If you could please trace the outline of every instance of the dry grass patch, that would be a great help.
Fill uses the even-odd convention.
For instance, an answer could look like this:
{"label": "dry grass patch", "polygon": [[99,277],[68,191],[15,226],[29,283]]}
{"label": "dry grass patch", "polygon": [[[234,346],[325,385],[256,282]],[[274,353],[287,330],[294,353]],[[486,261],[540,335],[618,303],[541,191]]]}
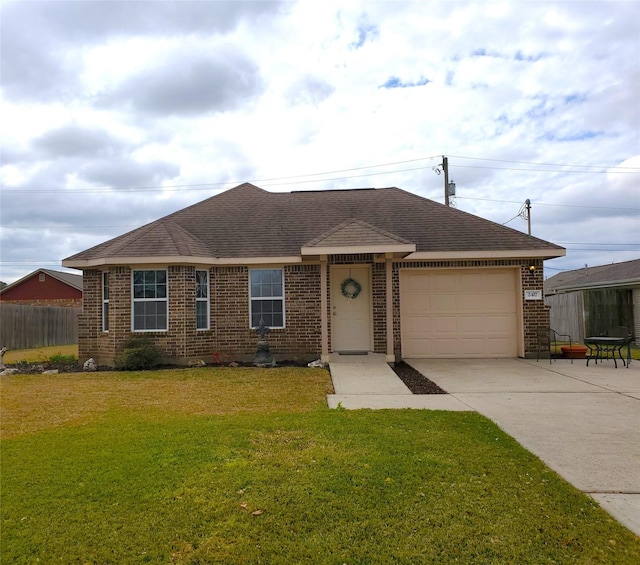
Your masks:
{"label": "dry grass patch", "polygon": [[78,357],[78,344],[71,344],[69,345],[61,345],[19,350],[11,350],[6,353],[4,357],[5,364],[14,364],[23,362],[32,363],[37,363],[49,360],[52,356],[59,355]]}
{"label": "dry grass patch", "polygon": [[109,372],[48,375],[17,375],[1,378],[0,383],[0,438],[10,438],[61,426],[76,426],[96,421],[109,411],[122,411],[145,414],[149,418],[161,419],[175,415],[229,415],[243,413],[307,412],[326,405],[326,394],[332,390],[329,372],[321,369],[293,368],[262,369],[258,368],[193,368],[143,372]]}

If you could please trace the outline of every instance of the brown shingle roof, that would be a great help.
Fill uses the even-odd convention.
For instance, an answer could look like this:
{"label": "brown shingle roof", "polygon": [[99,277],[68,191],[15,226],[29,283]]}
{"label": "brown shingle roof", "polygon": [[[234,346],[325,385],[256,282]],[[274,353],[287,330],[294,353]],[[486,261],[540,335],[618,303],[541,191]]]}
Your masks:
{"label": "brown shingle roof", "polygon": [[582,268],[557,274],[545,281],[544,286],[547,294],[570,289],[575,290],[587,288],[627,285],[640,286],[640,259],[625,262]]}
{"label": "brown shingle roof", "polygon": [[388,245],[407,244],[411,242],[359,220],[349,220],[333,228],[311,241],[306,243],[303,247],[317,247],[321,246],[326,247],[340,247],[352,245]]}
{"label": "brown shingle roof", "polygon": [[64,272],[41,268],[30,273],[8,285],[0,290],[0,293],[10,290],[18,285],[42,272],[80,291],[83,291],[83,276],[78,274]]}
{"label": "brown shingle roof", "polygon": [[521,251],[526,258],[528,251],[549,250],[551,256],[557,255],[561,247],[459,210],[454,209],[396,188],[311,191],[272,193],[246,183],[66,259],[70,261],[125,257],[186,256],[233,258],[300,256],[302,247],[343,224],[356,230],[368,225],[368,238],[374,231],[389,239],[414,243],[418,252],[479,251]]}

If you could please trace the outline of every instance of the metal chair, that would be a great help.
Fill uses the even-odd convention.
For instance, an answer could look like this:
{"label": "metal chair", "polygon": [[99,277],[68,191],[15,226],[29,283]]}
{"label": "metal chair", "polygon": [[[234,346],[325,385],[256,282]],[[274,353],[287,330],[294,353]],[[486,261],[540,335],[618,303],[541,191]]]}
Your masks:
{"label": "metal chair", "polygon": [[[536,360],[538,361],[540,357],[540,352],[543,350],[549,353],[550,365],[553,359],[553,355],[556,351],[559,338],[567,338],[566,340],[562,339],[563,342],[568,341],[570,348],[572,344],[571,336],[567,334],[561,334],[550,328],[544,327],[536,327],[537,349],[537,356]],[[573,358],[571,358],[571,363],[573,363]]]}

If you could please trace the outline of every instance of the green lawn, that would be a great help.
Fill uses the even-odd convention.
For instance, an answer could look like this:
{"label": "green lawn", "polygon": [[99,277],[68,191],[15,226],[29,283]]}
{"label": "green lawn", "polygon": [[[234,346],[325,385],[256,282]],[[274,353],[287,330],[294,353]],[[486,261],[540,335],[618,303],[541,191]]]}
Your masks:
{"label": "green lawn", "polygon": [[363,564],[370,563],[640,563],[640,540],[613,520],[594,501],[574,489],[479,414],[418,411],[329,411],[324,400],[331,383],[326,371],[305,369],[201,369],[172,371],[3,377],[0,381],[2,563],[174,563],[178,564],[293,563]]}

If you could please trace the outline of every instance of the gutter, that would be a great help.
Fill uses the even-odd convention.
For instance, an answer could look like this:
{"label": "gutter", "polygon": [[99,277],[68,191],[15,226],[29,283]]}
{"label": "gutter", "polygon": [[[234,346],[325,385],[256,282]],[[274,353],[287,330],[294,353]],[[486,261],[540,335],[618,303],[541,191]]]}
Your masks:
{"label": "gutter", "polygon": [[633,279],[625,279],[617,281],[603,281],[580,285],[559,287],[548,292],[544,295],[551,295],[577,291],[582,290],[605,289],[609,288],[632,287],[636,286],[640,287],[640,278],[635,278]]}

